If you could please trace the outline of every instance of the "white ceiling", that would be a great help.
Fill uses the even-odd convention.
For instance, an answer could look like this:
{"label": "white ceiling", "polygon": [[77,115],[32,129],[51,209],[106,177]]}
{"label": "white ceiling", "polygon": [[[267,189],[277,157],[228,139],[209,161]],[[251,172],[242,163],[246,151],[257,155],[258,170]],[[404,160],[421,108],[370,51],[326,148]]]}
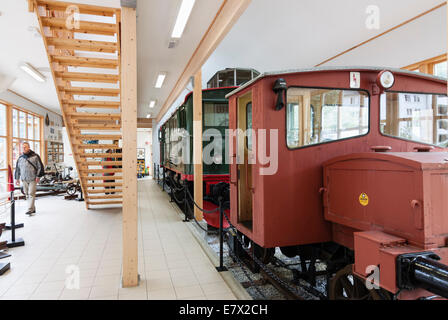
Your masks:
{"label": "white ceiling", "polygon": [[[441,0],[318,0],[256,0],[252,3],[204,66],[203,71],[204,80],[208,79],[218,70],[227,67],[237,67],[254,68],[263,72],[312,67],[330,58],[417,15],[442,3]],[[343,56],[325,65],[351,65],[403,67],[410,64],[442,54],[447,50],[446,5],[436,11]],[[380,9],[380,30],[369,30],[366,26],[367,15],[366,10],[369,5],[377,5]]]}
{"label": "white ceiling", "polygon": [[[255,68],[261,72],[312,66],[427,10],[441,3],[441,0],[281,0],[253,0],[250,6],[204,66],[203,71],[204,85],[215,72],[226,67],[238,67]],[[181,0],[138,0],[138,83],[139,117],[145,117],[149,113],[156,116],[221,5],[223,0],[197,0],[186,29],[176,48],[168,50],[168,45]],[[5,44],[0,52],[0,73],[16,79],[10,89],[51,109],[59,111],[56,92],[49,72],[44,72],[48,79],[44,84],[38,83],[18,68],[20,61],[26,61],[45,71],[49,66],[42,39],[35,36],[36,32],[28,31],[29,27],[37,27],[38,23],[34,13],[28,13],[27,0],[1,0],[0,5],[0,42]],[[383,65],[399,67],[446,52],[446,6],[435,12],[335,60],[327,65]],[[370,30],[365,27],[366,9],[368,5],[378,5],[381,11],[380,30]],[[74,2],[116,7],[120,6],[120,0],[78,0]],[[154,84],[157,74],[162,71],[168,73],[163,89],[155,89]],[[157,107],[150,110],[148,105],[151,99],[158,99]]]}
{"label": "white ceiling", "polygon": [[[59,105],[57,95],[51,75],[48,60],[43,41],[36,29],[38,25],[37,17],[33,14],[28,12],[28,5],[26,0],[0,1],[0,42],[2,45],[0,52],[0,78],[4,76],[10,77],[16,80],[8,88],[50,109],[60,113]],[[47,81],[44,83],[37,82],[18,67],[22,61],[27,62],[39,69],[47,77]]]}
{"label": "white ceiling", "polygon": [[[181,2],[180,0],[138,0],[137,4],[138,10],[138,82],[139,117],[146,117],[149,112],[155,118],[187,64],[189,60],[215,16],[223,0],[197,0],[183,35],[174,49],[168,49],[168,45],[171,38],[171,33],[175,23]],[[159,72],[166,72],[167,76],[164,86],[160,89],[153,88]],[[149,109],[149,102],[155,99],[158,103],[154,109]]]}

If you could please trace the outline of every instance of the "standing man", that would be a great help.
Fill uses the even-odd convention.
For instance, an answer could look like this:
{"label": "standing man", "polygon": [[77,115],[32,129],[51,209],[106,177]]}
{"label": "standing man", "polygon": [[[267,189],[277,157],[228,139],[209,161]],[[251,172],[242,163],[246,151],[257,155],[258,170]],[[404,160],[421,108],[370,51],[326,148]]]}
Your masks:
{"label": "standing man", "polygon": [[40,156],[31,150],[29,142],[24,142],[22,145],[23,154],[19,158],[17,161],[15,175],[16,183],[19,187],[21,180],[23,188],[23,191],[28,200],[28,209],[26,214],[30,216],[36,213],[35,205],[35,201],[37,184],[39,182],[40,178],[44,176],[44,167],[41,160]]}

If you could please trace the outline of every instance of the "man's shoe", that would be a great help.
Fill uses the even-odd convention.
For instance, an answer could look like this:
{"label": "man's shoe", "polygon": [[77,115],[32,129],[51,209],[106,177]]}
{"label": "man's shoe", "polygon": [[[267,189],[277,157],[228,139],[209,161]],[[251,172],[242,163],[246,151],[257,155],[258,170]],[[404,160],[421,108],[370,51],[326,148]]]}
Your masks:
{"label": "man's shoe", "polygon": [[30,211],[26,212],[26,215],[31,216],[35,214],[36,213],[35,209],[34,211]]}

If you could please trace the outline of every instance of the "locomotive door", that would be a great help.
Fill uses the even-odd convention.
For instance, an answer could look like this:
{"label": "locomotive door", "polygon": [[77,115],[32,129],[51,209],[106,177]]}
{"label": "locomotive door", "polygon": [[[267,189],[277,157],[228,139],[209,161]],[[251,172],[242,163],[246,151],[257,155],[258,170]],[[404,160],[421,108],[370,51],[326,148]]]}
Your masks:
{"label": "locomotive door", "polygon": [[253,119],[252,94],[250,93],[240,98],[238,102],[237,125],[238,132],[237,147],[237,169],[238,203],[238,223],[252,230],[253,210],[252,202],[254,188],[252,177],[253,165],[251,160],[252,154],[252,129]]}

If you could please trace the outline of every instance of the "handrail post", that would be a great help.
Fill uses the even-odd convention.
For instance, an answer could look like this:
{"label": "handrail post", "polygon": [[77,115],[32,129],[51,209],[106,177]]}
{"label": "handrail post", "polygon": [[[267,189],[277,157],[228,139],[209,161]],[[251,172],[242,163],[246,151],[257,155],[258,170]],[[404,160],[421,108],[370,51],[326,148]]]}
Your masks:
{"label": "handrail post", "polygon": [[16,239],[16,235],[15,230],[16,230],[15,217],[15,206],[14,191],[11,191],[10,195],[11,207],[11,241],[7,241],[7,247],[10,248],[20,247],[25,245],[25,244],[24,240],[20,238]]}
{"label": "handrail post", "polygon": [[221,197],[219,200],[219,207],[220,221],[219,234],[220,244],[219,261],[220,265],[215,269],[219,272],[224,272],[229,270],[224,266],[223,255],[223,235],[224,237],[223,230],[223,221],[224,211],[222,199]]}
{"label": "handrail post", "polygon": [[184,222],[189,222],[188,212],[187,193],[187,184],[188,186],[187,180],[184,180],[184,212],[185,218]]}

